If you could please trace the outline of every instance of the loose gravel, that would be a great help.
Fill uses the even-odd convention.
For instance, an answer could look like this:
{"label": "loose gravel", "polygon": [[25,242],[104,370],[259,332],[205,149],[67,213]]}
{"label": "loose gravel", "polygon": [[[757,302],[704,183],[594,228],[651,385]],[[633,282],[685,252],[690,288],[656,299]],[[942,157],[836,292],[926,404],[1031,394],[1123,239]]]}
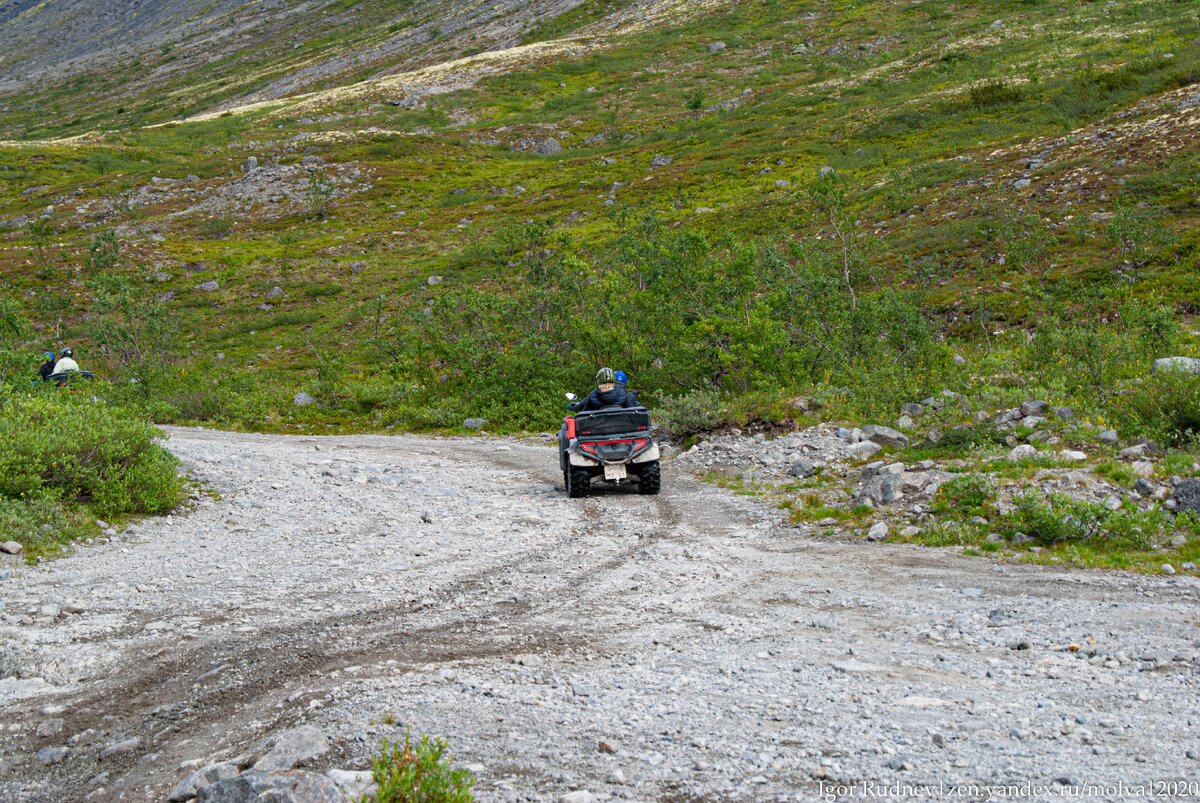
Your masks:
{"label": "loose gravel", "polygon": [[211,491],[189,512],[140,524],[115,539],[41,566],[0,568],[0,800],[162,800],[189,773],[215,763],[249,766],[286,730],[311,724],[328,738],[330,749],[310,761],[313,768],[365,769],[380,740],[412,732],[446,736],[458,763],[474,771],[480,800],[625,799],[716,800],[810,799],[864,788],[978,785],[1149,784],[1200,778],[1200,612],[1197,579],[1073,571],[964,558],[948,551],[893,544],[822,542],[786,526],[779,511],[688,477],[683,466],[666,465],[661,497],[614,491],[569,501],[558,486],[558,465],[549,443],[491,438],[282,437],[171,428],[169,446]]}

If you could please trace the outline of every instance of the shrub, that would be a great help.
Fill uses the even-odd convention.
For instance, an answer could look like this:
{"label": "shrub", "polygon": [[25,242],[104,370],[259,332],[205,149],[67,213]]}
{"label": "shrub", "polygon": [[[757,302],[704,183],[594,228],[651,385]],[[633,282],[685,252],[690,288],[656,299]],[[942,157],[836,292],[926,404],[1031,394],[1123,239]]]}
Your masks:
{"label": "shrub", "polygon": [[965,516],[978,514],[994,492],[994,483],[989,476],[981,474],[969,474],[952,478],[939,487],[936,504],[940,511],[958,513]]}
{"label": "shrub", "polygon": [[1152,438],[1160,442],[1180,446],[1195,444],[1200,440],[1200,376],[1183,371],[1165,371],[1150,376],[1128,393],[1117,398],[1112,402],[1113,416],[1122,430]]}
{"label": "shrub", "polygon": [[1106,548],[1122,550],[1146,550],[1156,548],[1162,535],[1174,527],[1170,515],[1158,508],[1143,512],[1136,509],[1111,511],[1102,505],[1075,500],[1055,493],[1044,500],[1032,494],[1017,497],[1015,509],[1005,520],[1004,525],[1011,533],[1021,531],[1033,537],[1043,544],[1050,545],[1068,542],[1101,541]]}
{"label": "shrub", "polygon": [[419,743],[414,745],[406,731],[403,744],[383,740],[381,751],[372,761],[373,775],[377,788],[376,803],[469,803],[474,800],[472,789],[475,780],[468,771],[454,769],[446,752],[447,744],[445,740],[422,736]]}
{"label": "shrub", "polygon": [[110,517],[125,514],[152,514],[168,512],[181,501],[184,489],[175,458],[157,443],[161,435],[152,426],[136,419],[122,409],[54,390],[48,393],[12,398],[0,408],[0,441],[6,445],[0,455],[0,498],[25,499],[52,497],[65,504],[88,504],[96,515]]}
{"label": "shrub", "polygon": [[984,109],[1015,103],[1024,99],[1025,93],[1021,88],[1000,80],[992,80],[972,86],[968,93],[966,104],[969,108]]}
{"label": "shrub", "polygon": [[720,397],[716,391],[708,390],[698,390],[687,394],[672,396],[660,396],[654,415],[655,424],[674,436],[680,438],[713,430],[725,422]]}

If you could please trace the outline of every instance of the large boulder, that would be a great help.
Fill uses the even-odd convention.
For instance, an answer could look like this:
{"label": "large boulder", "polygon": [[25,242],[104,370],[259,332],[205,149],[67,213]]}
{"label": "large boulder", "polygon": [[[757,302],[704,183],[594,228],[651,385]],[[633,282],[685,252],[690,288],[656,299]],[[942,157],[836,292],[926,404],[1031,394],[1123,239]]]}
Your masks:
{"label": "large boulder", "polygon": [[890,427],[879,425],[868,425],[862,429],[864,439],[885,446],[890,446],[903,449],[909,445],[909,438],[899,431]]}
{"label": "large boulder", "polygon": [[1200,373],[1200,359],[1181,356],[1176,356],[1157,359],[1153,364],[1153,372],[1157,373],[1161,372],[1178,371],[1190,373]]}
{"label": "large boulder", "polygon": [[324,775],[297,770],[265,772],[253,770],[236,777],[222,780],[202,788],[197,795],[197,803],[343,803],[345,797],[335,782]]}
{"label": "large boulder", "polygon": [[279,736],[271,750],[255,763],[254,769],[259,771],[286,770],[299,766],[329,751],[329,744],[326,735],[314,725],[304,725],[285,732]]}
{"label": "large boulder", "polygon": [[1175,503],[1176,512],[1187,510],[1200,513],[1200,479],[1188,478],[1179,482],[1175,487],[1172,498]]}
{"label": "large boulder", "polygon": [[186,777],[172,790],[167,799],[171,803],[179,803],[190,800],[196,797],[200,790],[214,783],[238,776],[238,767],[231,763],[219,763],[204,767],[193,772]]}

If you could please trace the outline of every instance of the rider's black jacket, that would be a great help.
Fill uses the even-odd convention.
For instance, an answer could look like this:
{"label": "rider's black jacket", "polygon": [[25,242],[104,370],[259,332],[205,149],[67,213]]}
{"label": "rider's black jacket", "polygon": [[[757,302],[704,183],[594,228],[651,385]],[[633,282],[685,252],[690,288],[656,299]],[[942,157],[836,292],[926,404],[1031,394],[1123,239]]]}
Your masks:
{"label": "rider's black jacket", "polygon": [[55,361],[47,360],[40,365],[39,370],[39,376],[43,382],[49,381],[49,377],[54,373]]}
{"label": "rider's black jacket", "polygon": [[577,408],[578,412],[597,410],[607,407],[620,407],[625,408],[641,406],[635,396],[620,386],[616,386],[610,391],[602,392],[598,389],[593,390]]}

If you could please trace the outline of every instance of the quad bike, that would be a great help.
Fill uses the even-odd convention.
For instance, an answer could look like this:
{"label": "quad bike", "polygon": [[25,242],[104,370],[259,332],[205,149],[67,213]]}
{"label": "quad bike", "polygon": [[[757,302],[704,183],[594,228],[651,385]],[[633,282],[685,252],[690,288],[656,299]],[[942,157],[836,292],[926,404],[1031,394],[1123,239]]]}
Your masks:
{"label": "quad bike", "polygon": [[46,381],[53,384],[59,388],[65,388],[72,392],[80,392],[76,386],[90,380],[94,379],[94,375],[91,371],[72,370],[49,375]]}
{"label": "quad bike", "polygon": [[[565,418],[559,433],[559,453],[565,488],[570,498],[588,497],[592,479],[600,479],[609,484],[621,485],[636,478],[639,493],[650,495],[659,493],[661,485],[658,444],[651,438],[649,413],[644,407],[624,408],[611,407],[595,411],[579,412]],[[579,401],[567,405],[573,412],[577,410]]]}

